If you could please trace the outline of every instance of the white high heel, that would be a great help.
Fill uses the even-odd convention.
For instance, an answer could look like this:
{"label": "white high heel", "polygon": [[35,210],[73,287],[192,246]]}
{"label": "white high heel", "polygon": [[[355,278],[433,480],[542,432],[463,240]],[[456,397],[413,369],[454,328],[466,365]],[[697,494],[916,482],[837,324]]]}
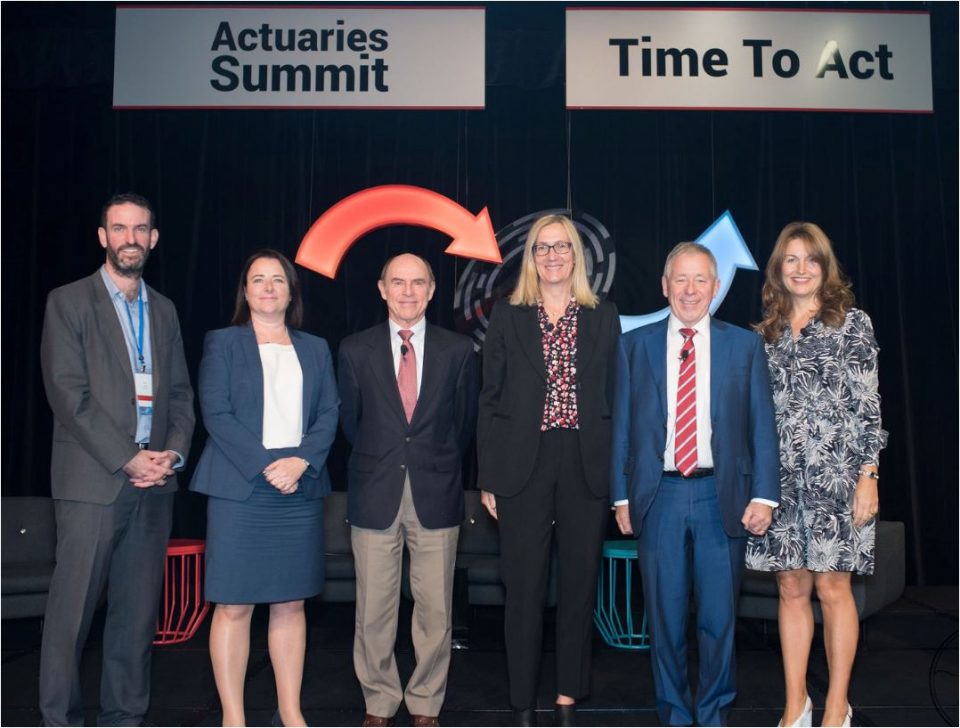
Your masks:
{"label": "white high heel", "polygon": [[[808,694],[805,701],[803,711],[794,722],[790,723],[787,728],[809,728],[812,726],[813,708],[812,702]],[[778,728],[785,728],[782,719],[778,724]],[[849,714],[845,725],[849,726]]]}
{"label": "white high heel", "polygon": [[848,702],[848,706],[845,718],[841,725],[844,728],[850,728],[851,724],[852,716],[852,707]]}

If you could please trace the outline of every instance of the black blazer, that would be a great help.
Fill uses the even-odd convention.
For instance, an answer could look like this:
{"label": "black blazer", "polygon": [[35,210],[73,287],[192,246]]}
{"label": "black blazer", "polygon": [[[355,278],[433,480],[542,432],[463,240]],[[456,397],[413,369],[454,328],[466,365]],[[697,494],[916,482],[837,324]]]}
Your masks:
{"label": "black blazer", "polygon": [[389,528],[399,509],[405,477],[409,470],[415,509],[421,524],[427,528],[444,528],[459,525],[463,516],[461,462],[473,436],[476,418],[477,372],[476,356],[470,338],[428,324],[425,331],[422,381],[417,404],[411,423],[407,423],[399,393],[391,350],[389,324],[384,323],[345,338],[339,348],[338,382],[341,401],[340,425],[352,448],[348,466],[348,517],[353,526],[375,529]]}
{"label": "black blazer", "polygon": [[[524,488],[533,471],[537,457],[546,391],[546,372],[542,349],[542,338],[535,306],[512,306],[504,299],[494,306],[483,348],[483,386],[480,394],[478,432],[479,487],[498,495],[513,496]],[[616,306],[609,302],[602,302],[594,309],[581,307],[578,322],[577,355],[577,396],[580,450],[588,487],[598,497],[608,497],[612,399],[615,377],[616,350],[620,329]]]}

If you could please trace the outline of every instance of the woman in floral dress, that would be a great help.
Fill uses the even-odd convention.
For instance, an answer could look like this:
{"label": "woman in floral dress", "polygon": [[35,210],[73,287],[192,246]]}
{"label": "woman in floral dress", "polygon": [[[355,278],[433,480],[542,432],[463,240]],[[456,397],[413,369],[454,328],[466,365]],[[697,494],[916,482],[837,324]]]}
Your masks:
{"label": "woman in floral dress", "polygon": [[854,295],[838,264],[830,240],[816,224],[795,221],[781,231],[767,266],[763,290],[764,318],[757,328],[765,340],[780,439],[781,498],[767,535],[749,540],[747,568],[777,572],[779,595],[779,628],[786,683],[786,703],[780,725],[812,726],[812,703],[806,690],[806,672],[814,629],[811,595],[815,588],[822,607],[825,646],[830,673],[822,726],[849,726],[852,712],[846,695],[858,640],[859,621],[851,587],[851,573],[872,574],[874,566],[879,451],[885,446],[887,434],[881,427],[876,344],[869,316],[853,307]]}

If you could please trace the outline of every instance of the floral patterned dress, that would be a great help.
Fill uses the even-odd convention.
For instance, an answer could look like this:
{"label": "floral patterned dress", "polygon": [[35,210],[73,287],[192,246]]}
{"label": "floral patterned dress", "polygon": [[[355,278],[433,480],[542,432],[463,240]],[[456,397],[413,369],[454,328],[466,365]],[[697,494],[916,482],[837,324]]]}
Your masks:
{"label": "floral patterned dress", "polygon": [[773,515],[773,522],[764,537],[750,537],[745,564],[752,570],[777,571],[805,568],[817,572],[844,571],[870,575],[874,568],[875,517],[859,528],[853,525],[852,503],[860,466],[878,463],[879,452],[886,444],[887,434],[881,427],[877,364],[878,349],[869,317],[862,310],[850,309],[841,328],[830,328],[816,318],[794,339],[788,326],[779,340],[766,346],[780,445],[781,500]]}

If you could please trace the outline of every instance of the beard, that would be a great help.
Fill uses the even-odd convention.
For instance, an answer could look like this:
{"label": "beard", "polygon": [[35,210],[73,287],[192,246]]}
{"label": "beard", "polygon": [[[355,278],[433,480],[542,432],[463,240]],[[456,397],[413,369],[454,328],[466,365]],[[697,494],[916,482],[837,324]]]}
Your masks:
{"label": "beard", "polygon": [[[106,248],[107,252],[107,257],[115,271],[120,275],[126,277],[138,277],[142,273],[150,253],[149,248],[144,248],[136,244],[124,246],[118,251],[108,244]],[[141,255],[138,261],[128,264],[124,264],[120,258],[120,250],[131,250],[134,249],[140,251]]]}

